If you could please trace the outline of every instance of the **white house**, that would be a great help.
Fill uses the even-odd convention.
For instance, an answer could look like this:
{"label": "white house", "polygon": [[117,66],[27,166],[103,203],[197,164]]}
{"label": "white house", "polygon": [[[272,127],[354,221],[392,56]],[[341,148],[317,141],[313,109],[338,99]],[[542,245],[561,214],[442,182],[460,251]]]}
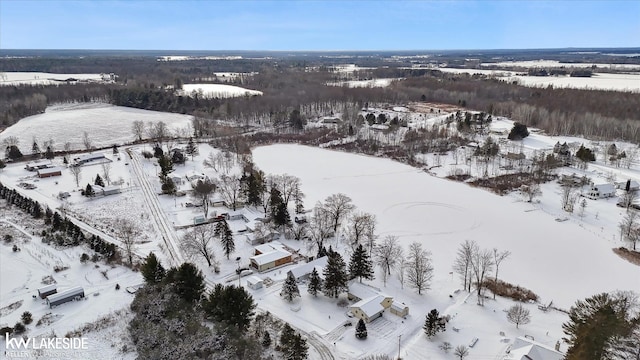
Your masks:
{"label": "white house", "polygon": [[40,159],[42,160],[33,161],[26,164],[25,169],[29,171],[35,171],[40,169],[44,169],[48,168],[53,167],[51,160],[45,159]]}
{"label": "white house", "polygon": [[73,157],[73,161],[76,165],[81,166],[88,163],[100,160],[107,160],[104,153],[90,153],[88,154],[82,154],[74,158]]}
{"label": "white house", "polygon": [[324,267],[326,267],[328,258],[327,256],[323,256],[309,262],[301,264],[295,267],[288,271],[288,273],[291,273],[297,282],[308,279],[314,268],[321,277],[322,276]]}
{"label": "white house", "polygon": [[593,185],[591,189],[587,192],[586,197],[593,199],[597,199],[613,197],[616,195],[616,190],[614,185],[606,183],[602,184]]}
{"label": "white house", "polygon": [[548,346],[523,337],[518,337],[510,347],[510,350],[507,350],[508,355],[503,359],[518,360],[561,360],[564,358],[564,354]]}
{"label": "white house", "polygon": [[633,180],[626,180],[628,181],[616,182],[615,184],[615,188],[623,190],[627,190],[627,186],[629,191],[636,191],[640,190],[640,185],[637,181]]}
{"label": "white house", "polygon": [[372,297],[361,300],[352,305],[350,308],[351,313],[356,317],[363,320],[366,324],[382,316],[384,311],[391,306],[392,302],[392,298],[381,294]]}

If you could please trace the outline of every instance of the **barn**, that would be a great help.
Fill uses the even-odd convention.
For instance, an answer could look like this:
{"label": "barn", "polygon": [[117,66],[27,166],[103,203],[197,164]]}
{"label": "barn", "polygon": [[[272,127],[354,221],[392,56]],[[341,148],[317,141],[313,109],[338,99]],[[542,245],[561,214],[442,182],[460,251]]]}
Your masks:
{"label": "barn", "polygon": [[53,167],[51,168],[47,168],[39,169],[37,172],[37,176],[40,178],[44,178],[56,176],[61,176],[62,173],[61,168],[57,167]]}
{"label": "barn", "polygon": [[88,163],[100,160],[107,160],[104,154],[102,153],[92,153],[88,154],[81,154],[80,156],[73,158],[73,161],[76,165],[81,166]]}
{"label": "barn", "polygon": [[79,300],[85,296],[84,291],[82,287],[73,287],[75,288],[68,289],[62,292],[50,295],[46,297],[46,301],[50,308],[52,308],[61,304],[72,301]]}

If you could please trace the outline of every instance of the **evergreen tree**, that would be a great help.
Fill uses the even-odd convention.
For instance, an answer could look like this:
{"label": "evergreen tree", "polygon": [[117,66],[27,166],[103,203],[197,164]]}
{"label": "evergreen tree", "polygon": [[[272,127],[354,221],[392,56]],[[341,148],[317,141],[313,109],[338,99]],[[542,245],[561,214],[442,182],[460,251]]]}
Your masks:
{"label": "evergreen tree", "polygon": [[281,291],[279,295],[291,303],[296,297],[300,297],[299,289],[295,278],[291,272],[289,272],[286,279]]}
{"label": "evergreen tree", "polygon": [[156,284],[161,282],[165,275],[165,269],[157,258],[154,253],[151,252],[146,258],[144,263],[141,266],[140,271],[147,284]]}
{"label": "evergreen tree", "polygon": [[374,272],[372,262],[368,253],[364,248],[362,244],[359,244],[355,251],[353,253],[350,260],[349,267],[349,272],[351,280],[358,277],[360,282],[362,282],[362,278],[364,278],[371,281],[374,277]]}
{"label": "evergreen tree", "polygon": [[97,174],[95,179],[94,184],[102,187],[106,186],[104,184],[104,182],[102,178],[101,178],[99,174]]}
{"label": "evergreen tree", "polygon": [[243,288],[231,285],[225,286],[221,284],[216,284],[214,288],[202,305],[204,311],[210,319],[232,326],[243,332],[247,329],[251,322],[254,312],[256,306],[251,295]]}
{"label": "evergreen tree", "polygon": [[366,326],[365,322],[361,319],[359,319],[359,320],[356,327],[355,334],[356,338],[363,340],[367,338],[368,335]]}
{"label": "evergreen tree", "polygon": [[327,264],[323,272],[325,278],[323,288],[325,296],[337,298],[340,293],[347,290],[347,285],[348,277],[346,269],[346,265],[342,257],[339,253],[334,252],[328,256]]}
{"label": "evergreen tree", "polygon": [[433,309],[427,314],[423,328],[427,337],[431,338],[437,334],[437,333],[445,330],[445,320],[441,317],[436,309]]}
{"label": "evergreen tree", "polygon": [[521,140],[529,136],[529,132],[527,126],[524,124],[517,122],[515,122],[513,126],[513,127],[508,135],[508,139],[511,140]]}
{"label": "evergreen tree", "polygon": [[230,258],[230,254],[235,251],[235,245],[232,232],[230,229],[226,220],[218,221],[214,230],[214,235],[220,239],[224,252],[228,260]]}
{"label": "evergreen tree", "polygon": [[305,340],[290,327],[289,324],[285,324],[282,331],[280,339],[280,350],[283,355],[283,359],[290,360],[302,360],[307,358],[308,354],[308,346]]}
{"label": "evergreen tree", "polygon": [[21,158],[24,156],[16,145],[11,145],[6,148],[6,157],[12,160],[16,160]]}
{"label": "evergreen tree", "polygon": [[270,191],[270,201],[269,199],[270,213],[271,217],[274,218],[278,212],[279,207],[280,207],[283,203],[282,193],[274,186],[273,185]]}
{"label": "evergreen tree", "polygon": [[582,145],[576,153],[576,157],[584,162],[590,162],[595,161],[595,155],[592,151],[591,149],[584,147],[584,145]]}
{"label": "evergreen tree", "polygon": [[191,156],[192,161],[193,161],[193,157],[198,154],[199,150],[198,151],[198,147],[194,142],[192,137],[190,137],[186,148],[185,150],[187,154]]}
{"label": "evergreen tree", "polygon": [[311,272],[307,289],[308,293],[313,295],[314,297],[317,296],[318,290],[319,292],[322,288],[322,281],[316,269],[314,268]]}
{"label": "evergreen tree", "polygon": [[264,331],[261,343],[264,348],[269,348],[271,344],[271,339],[270,335],[268,331]]}
{"label": "evergreen tree", "polygon": [[194,303],[200,300],[205,289],[204,278],[201,271],[194,265],[190,263],[183,263],[179,268],[171,268],[167,273],[165,279],[166,282],[173,284],[173,289],[176,294],[186,301]]}
{"label": "evergreen tree", "polygon": [[52,146],[47,146],[45,154],[45,158],[50,160],[54,158],[54,153],[51,147]]}
{"label": "evergreen tree", "polygon": [[579,300],[569,311],[569,322],[562,324],[563,330],[567,336],[564,340],[569,344],[565,359],[569,360],[588,359],[615,359],[619,358],[632,359],[637,356],[640,349],[637,337],[640,333],[640,316],[634,311],[639,305],[635,294],[622,292],[598,294],[584,300]]}
{"label": "evergreen tree", "polygon": [[52,220],[52,227],[54,231],[56,231],[63,230],[63,220],[59,213],[57,212],[56,211],[53,215]]}
{"label": "evergreen tree", "polygon": [[41,153],[41,151],[37,142],[34,137],[34,139],[32,147],[32,155],[37,158],[40,157]]}
{"label": "evergreen tree", "polygon": [[91,185],[92,184],[87,184],[87,185],[84,191],[83,195],[87,197],[91,197],[95,195],[95,193]]}
{"label": "evergreen tree", "polygon": [[273,220],[275,225],[280,226],[287,226],[291,224],[290,216],[287,207],[284,203],[280,203],[282,204],[279,204],[274,215]]}

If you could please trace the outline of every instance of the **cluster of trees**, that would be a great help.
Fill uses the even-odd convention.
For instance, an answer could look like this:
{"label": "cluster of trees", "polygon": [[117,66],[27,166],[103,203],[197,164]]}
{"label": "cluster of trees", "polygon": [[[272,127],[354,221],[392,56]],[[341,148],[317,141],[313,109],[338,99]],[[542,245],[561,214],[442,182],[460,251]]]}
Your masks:
{"label": "cluster of trees", "polygon": [[[268,332],[263,331],[252,334],[248,331],[254,320],[256,304],[250,294],[239,286],[216,284],[208,294],[205,291],[204,275],[192,264],[186,262],[176,268],[165,269],[154,254],[150,253],[140,269],[147,285],[138,291],[131,307],[135,315],[129,325],[129,330],[140,358],[178,358],[182,359],[203,358],[247,359],[266,359],[268,355],[262,350],[271,346],[271,340]],[[304,359],[307,355],[308,347],[305,339],[285,324],[277,350],[281,351],[285,359],[290,360]]]}
{"label": "cluster of trees", "polygon": [[42,231],[41,235],[45,243],[53,243],[59,246],[77,246],[83,243],[87,243],[93,251],[101,255],[108,261],[113,261],[117,260],[119,254],[115,245],[107,242],[98,236],[94,235],[87,237],[80,227],[58,212],[51,210],[48,206],[43,209],[41,205],[36,201],[22,195],[14,189],[9,189],[0,182],[0,198],[6,200],[9,206],[15,206],[31,216],[35,219],[43,219],[45,225],[49,225],[49,229]]}
{"label": "cluster of trees", "polygon": [[494,247],[492,250],[486,249],[481,249],[475,240],[466,240],[459,247],[453,267],[454,272],[458,274],[465,290],[471,292],[472,288],[475,288],[479,305],[484,304],[484,298],[483,291],[485,288],[486,279],[495,271],[494,281],[498,281],[499,265],[512,254],[508,251],[500,251]]}

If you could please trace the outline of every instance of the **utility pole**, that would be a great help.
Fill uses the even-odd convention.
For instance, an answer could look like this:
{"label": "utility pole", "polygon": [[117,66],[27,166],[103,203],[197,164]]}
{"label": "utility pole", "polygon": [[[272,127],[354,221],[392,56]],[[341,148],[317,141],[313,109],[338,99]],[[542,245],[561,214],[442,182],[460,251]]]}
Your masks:
{"label": "utility pole", "polygon": [[398,354],[397,359],[399,360],[401,359],[400,354],[400,353],[401,335],[402,337],[401,333],[398,337]]}

